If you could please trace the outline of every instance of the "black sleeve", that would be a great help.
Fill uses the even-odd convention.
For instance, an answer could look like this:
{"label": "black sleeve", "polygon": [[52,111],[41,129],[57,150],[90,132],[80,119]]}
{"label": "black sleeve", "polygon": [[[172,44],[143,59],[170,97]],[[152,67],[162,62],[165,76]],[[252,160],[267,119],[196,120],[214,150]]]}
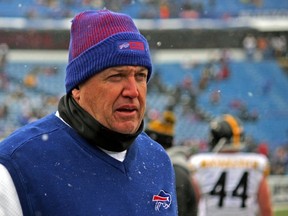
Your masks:
{"label": "black sleeve", "polygon": [[190,179],[190,175],[188,171],[184,168],[179,165],[174,164],[174,168],[176,177],[176,188],[177,196],[178,208],[179,216],[196,216],[197,214],[197,207],[195,193]]}
{"label": "black sleeve", "polygon": [[170,148],[171,146],[172,148],[173,142],[173,137],[174,136],[160,133],[157,132],[152,130],[147,129],[144,131],[148,134],[147,135],[160,144],[166,149]]}

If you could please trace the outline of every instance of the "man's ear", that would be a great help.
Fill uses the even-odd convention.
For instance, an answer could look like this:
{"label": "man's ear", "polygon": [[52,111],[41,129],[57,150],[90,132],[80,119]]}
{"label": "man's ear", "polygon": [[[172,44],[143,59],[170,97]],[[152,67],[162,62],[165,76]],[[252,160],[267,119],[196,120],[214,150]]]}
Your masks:
{"label": "man's ear", "polygon": [[74,88],[71,93],[72,97],[78,102],[80,99],[80,90],[79,86],[78,86]]}

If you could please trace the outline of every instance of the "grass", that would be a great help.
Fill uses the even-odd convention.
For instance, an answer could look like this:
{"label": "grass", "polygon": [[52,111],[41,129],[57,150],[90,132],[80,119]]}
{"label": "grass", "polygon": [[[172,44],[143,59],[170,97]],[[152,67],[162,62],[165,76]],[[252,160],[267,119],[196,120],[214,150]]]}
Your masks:
{"label": "grass", "polygon": [[275,208],[274,212],[274,216],[288,216],[288,205],[287,207]]}
{"label": "grass", "polygon": [[275,212],[274,216],[287,216],[288,215],[288,211],[286,211],[288,210],[284,211],[280,210],[282,211],[275,211]]}

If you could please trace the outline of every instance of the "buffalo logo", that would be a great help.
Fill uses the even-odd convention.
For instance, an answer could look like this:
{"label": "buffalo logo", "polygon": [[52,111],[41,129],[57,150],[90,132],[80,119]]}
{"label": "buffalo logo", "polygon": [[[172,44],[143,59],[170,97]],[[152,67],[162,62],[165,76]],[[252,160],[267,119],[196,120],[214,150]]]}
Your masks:
{"label": "buffalo logo", "polygon": [[143,42],[139,41],[123,41],[119,43],[118,44],[118,49],[121,50],[132,50],[141,51],[145,51],[145,46]]}
{"label": "buffalo logo", "polygon": [[161,190],[159,194],[158,195],[154,195],[152,199],[153,202],[156,202],[155,206],[155,210],[160,211],[161,205],[164,209],[168,209],[170,207],[172,199],[171,200],[171,195],[167,193],[162,190]]}
{"label": "buffalo logo", "polygon": [[120,43],[119,48],[120,50],[129,48],[129,43],[127,42],[125,42],[121,44]]}

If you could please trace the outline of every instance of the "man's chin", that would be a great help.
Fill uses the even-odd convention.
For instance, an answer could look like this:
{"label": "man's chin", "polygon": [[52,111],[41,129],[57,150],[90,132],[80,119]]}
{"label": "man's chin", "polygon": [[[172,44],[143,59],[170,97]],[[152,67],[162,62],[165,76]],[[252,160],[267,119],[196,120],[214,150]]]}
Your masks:
{"label": "man's chin", "polygon": [[127,134],[132,134],[136,133],[139,127],[139,125],[133,122],[127,122],[123,123],[120,123],[116,125],[115,124],[115,129],[118,133]]}

